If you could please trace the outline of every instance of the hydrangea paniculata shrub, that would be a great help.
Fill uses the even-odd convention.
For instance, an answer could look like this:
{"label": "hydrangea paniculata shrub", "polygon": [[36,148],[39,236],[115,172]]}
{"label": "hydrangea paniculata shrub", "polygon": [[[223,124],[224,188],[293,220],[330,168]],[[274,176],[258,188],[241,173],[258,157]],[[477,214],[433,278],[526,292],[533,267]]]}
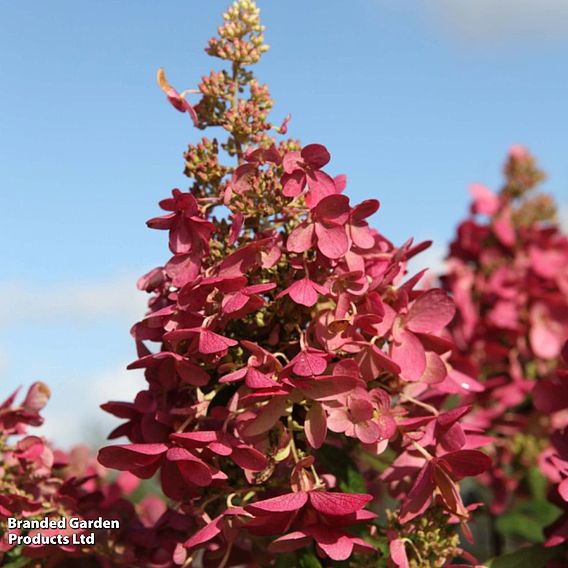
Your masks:
{"label": "hydrangea paniculata shrub", "polygon": [[249,0],[238,0],[224,16],[224,22],[205,50],[229,66],[203,77],[196,90],[177,92],[160,69],[157,82],[175,109],[189,116],[188,127],[216,132],[187,147],[184,172],[191,180],[188,190],[176,189],[159,204],[165,213],[148,221],[149,227],[167,232],[171,257],[139,280],[139,287],[151,294],[148,314],[132,328],[139,355],[130,368],[144,369],[147,386],[131,402],[107,402],[104,409],[125,421],[109,437],[127,436],[129,442],[105,447],[98,453],[101,464],[145,478],[157,476],[174,512],[186,518],[191,529],[177,543],[171,561],[177,565],[198,567],[261,566],[313,566],[348,560],[350,566],[443,566],[464,555],[459,546],[458,527],[465,529],[474,504],[465,505],[460,495],[460,481],[488,470],[491,459],[477,449],[488,441],[477,429],[462,425],[469,406],[444,405],[450,395],[484,387],[449,363],[452,341],[446,327],[455,313],[454,303],[442,289],[418,289],[423,273],[407,278],[406,262],[430,243],[394,245],[368,224],[380,205],[374,198],[355,205],[345,193],[346,177],[330,173],[330,154],[324,146],[286,138],[289,117],[276,127],[267,117],[273,105],[268,88],[257,81],[249,68],[267,50],[257,7]]}
{"label": "hydrangea paniculata shrub", "polygon": [[[515,543],[541,541],[543,527],[557,515],[556,509],[546,506],[543,474],[551,473],[546,465],[557,447],[550,444],[550,434],[566,425],[566,411],[561,398],[558,406],[551,396],[555,384],[562,346],[568,337],[568,238],[559,228],[554,204],[550,196],[534,191],[544,176],[525,147],[515,146],[511,150],[504,166],[505,183],[497,194],[479,184],[471,186],[472,197],[471,216],[459,225],[456,239],[451,245],[444,285],[456,301],[457,313],[450,327],[457,348],[450,361],[455,368],[478,378],[485,390],[478,392],[476,388],[462,398],[462,403],[474,405],[468,422],[492,435],[493,467],[480,479],[491,488],[486,498],[496,522],[497,533]],[[502,545],[497,541],[496,553]]]}

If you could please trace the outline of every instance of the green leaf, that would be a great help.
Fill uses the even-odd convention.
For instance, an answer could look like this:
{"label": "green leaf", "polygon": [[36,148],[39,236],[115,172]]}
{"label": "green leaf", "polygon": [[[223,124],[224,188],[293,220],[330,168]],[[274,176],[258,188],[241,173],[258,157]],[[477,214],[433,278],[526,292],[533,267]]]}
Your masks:
{"label": "green leaf", "polygon": [[546,496],[549,484],[547,478],[541,473],[539,469],[535,467],[531,467],[527,472],[527,481],[532,495],[535,500],[546,501]]}
{"label": "green leaf", "polygon": [[3,568],[22,568],[30,564],[31,563],[31,559],[27,557],[21,556],[20,557],[8,560],[7,563],[3,564]]}
{"label": "green leaf", "polygon": [[280,554],[277,558],[274,567],[277,568],[288,568],[295,565],[295,561],[296,559],[295,555],[291,554]]}
{"label": "green leaf", "polygon": [[550,524],[558,517],[559,509],[546,501],[540,501],[536,500],[522,503],[517,506],[511,511],[498,518],[496,525],[499,532],[504,536],[516,538],[521,538],[531,542],[539,543],[544,541],[543,529]]}
{"label": "green leaf", "polygon": [[511,553],[496,557],[486,562],[486,568],[544,568],[549,561],[557,557],[559,554],[561,547],[547,548],[541,545],[534,545],[529,547],[523,548]]}
{"label": "green leaf", "polygon": [[328,445],[323,445],[318,452],[318,456],[330,472],[337,478],[339,489],[344,492],[357,493],[366,493],[366,487],[363,476],[358,470],[354,463],[347,453],[341,449]]}
{"label": "green leaf", "polygon": [[299,554],[298,563],[298,568],[323,568],[320,562],[315,554],[312,550],[307,550],[303,549]]}

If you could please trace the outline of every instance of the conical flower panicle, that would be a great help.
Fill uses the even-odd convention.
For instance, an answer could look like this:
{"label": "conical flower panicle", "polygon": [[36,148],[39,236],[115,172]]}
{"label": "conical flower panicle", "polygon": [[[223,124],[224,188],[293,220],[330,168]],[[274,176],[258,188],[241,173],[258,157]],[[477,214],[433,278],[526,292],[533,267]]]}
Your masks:
{"label": "conical flower panicle", "polygon": [[[368,507],[373,495],[389,493],[400,507],[399,520],[402,525],[435,508],[445,524],[465,523],[471,515],[459,496],[459,481],[487,470],[490,459],[476,448],[486,442],[461,422],[469,407],[443,410],[447,396],[481,386],[471,377],[455,371],[448,360],[453,345],[445,328],[456,312],[452,300],[442,290],[417,288],[423,273],[407,279],[406,262],[430,243],[395,245],[368,225],[379,204],[374,198],[353,206],[345,192],[346,178],[330,171],[331,155],[323,145],[286,139],[288,117],[277,127],[267,119],[273,104],[266,88],[258,83],[249,68],[266,51],[257,9],[250,0],[239,0],[228,10],[218,36],[209,41],[207,52],[228,62],[230,67],[203,78],[197,89],[178,93],[159,72],[160,86],[176,110],[187,113],[196,129],[216,128],[215,135],[190,145],[185,155],[185,172],[190,179],[189,190],[174,189],[160,204],[163,214],[148,221],[150,227],[168,232],[171,257],[141,279],[138,286],[151,294],[148,314],[132,328],[139,358],[129,367],[145,369],[146,387],[131,403],[107,403],[106,410],[126,421],[111,436],[126,435],[130,442],[101,449],[100,463],[147,479],[158,473],[162,489],[171,502],[171,510],[200,529],[168,543],[176,565],[235,566],[253,562],[269,567],[280,554],[317,554],[337,561],[361,555],[378,562],[380,543],[399,538],[393,528],[381,527]],[[401,547],[396,558],[416,559],[412,548]],[[445,534],[452,556],[459,553],[454,541]]]}

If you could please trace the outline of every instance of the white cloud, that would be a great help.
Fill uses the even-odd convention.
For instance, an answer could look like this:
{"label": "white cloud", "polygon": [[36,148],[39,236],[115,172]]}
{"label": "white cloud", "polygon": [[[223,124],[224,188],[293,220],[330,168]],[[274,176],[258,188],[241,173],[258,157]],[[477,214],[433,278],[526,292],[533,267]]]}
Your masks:
{"label": "white cloud", "polygon": [[522,39],[535,36],[543,40],[565,40],[568,29],[568,0],[434,0],[425,4],[434,18],[450,32],[461,39],[477,42],[481,41],[500,42],[516,38]]}
{"label": "white cloud", "polygon": [[65,282],[42,287],[35,287],[24,283],[12,282],[0,282],[0,323],[9,323],[13,321],[50,321],[68,319],[79,321],[90,321],[109,318],[136,319],[142,315],[147,299],[147,295],[135,288],[136,277],[128,275],[118,275],[104,280],[89,282]]}

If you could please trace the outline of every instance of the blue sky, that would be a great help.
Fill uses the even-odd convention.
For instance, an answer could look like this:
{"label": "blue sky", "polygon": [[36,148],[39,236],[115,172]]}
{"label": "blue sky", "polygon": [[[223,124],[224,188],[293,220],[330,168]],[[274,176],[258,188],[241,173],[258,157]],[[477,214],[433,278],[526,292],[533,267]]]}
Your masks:
{"label": "blue sky", "polygon": [[[135,353],[127,330],[142,313],[145,299],[135,288],[135,278],[166,259],[165,235],[145,229],[144,221],[157,213],[157,202],[175,186],[186,187],[182,157],[185,145],[198,137],[188,118],[172,110],[155,84],[155,70],[162,65],[177,89],[192,88],[215,63],[202,52],[228,3],[220,1],[174,0],[164,3],[147,0],[31,2],[0,2],[0,88],[3,112],[0,118],[0,171],[3,218],[0,228],[0,374],[3,394],[19,385],[42,379],[52,386],[53,398],[45,414],[52,425],[45,430],[65,445],[83,439],[96,441],[109,426],[96,406],[108,397],[128,396],[141,384],[139,376],[122,371]],[[354,201],[376,196],[383,203],[374,224],[398,244],[410,236],[435,239],[437,246],[424,262],[440,257],[467,205],[467,185],[478,180],[494,187],[500,183],[500,164],[510,144],[525,143],[538,157],[550,176],[546,187],[565,208],[568,203],[568,131],[566,62],[568,58],[568,5],[562,0],[479,0],[422,2],[405,0],[295,0],[284,2],[259,1],[270,50],[256,70],[260,80],[267,82],[276,101],[275,122],[291,112],[290,134],[306,142],[323,142],[332,152],[331,172],[348,174],[348,191]]]}

